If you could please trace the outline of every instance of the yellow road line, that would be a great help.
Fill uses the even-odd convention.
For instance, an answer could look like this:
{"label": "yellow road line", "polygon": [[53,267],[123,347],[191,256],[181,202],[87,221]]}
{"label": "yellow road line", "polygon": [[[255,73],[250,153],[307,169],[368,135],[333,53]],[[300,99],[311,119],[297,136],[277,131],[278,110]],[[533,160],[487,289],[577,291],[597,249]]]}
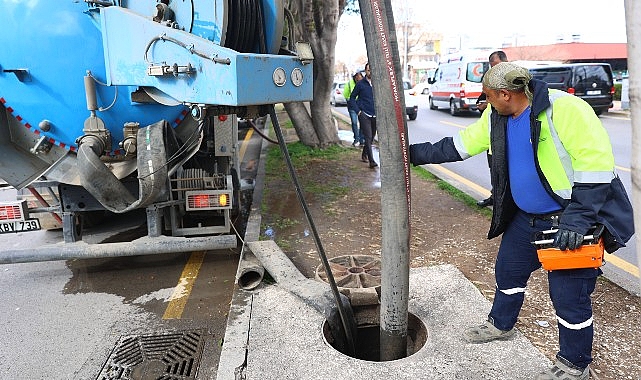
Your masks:
{"label": "yellow road line", "polygon": [[639,268],[632,264],[618,257],[608,253],[605,253],[605,261],[610,263],[619,268],[625,271],[638,278],[640,277]]}
{"label": "yellow road line", "polygon": [[162,318],[163,319],[180,319],[196,279],[205,256],[205,252],[195,252],[191,254],[189,259],[183,270],[178,283],[173,292],[169,300],[169,303]]}
{"label": "yellow road line", "polygon": [[242,160],[244,156],[248,146],[248,142],[253,134],[253,129],[249,129],[247,132],[239,151],[239,162],[242,162]]}
{"label": "yellow road line", "polygon": [[464,129],[469,125],[463,125],[456,123],[449,122],[447,121],[441,120],[440,122],[443,124],[453,126],[459,128]]}
{"label": "yellow road line", "polygon": [[[179,319],[181,318],[195,281],[196,280],[201,266],[204,260],[205,252],[193,252],[190,256],[182,272],[178,282],[172,294],[162,319]],[[253,133],[253,129],[249,129],[241,145],[239,153],[239,162],[241,162],[247,149],[248,142]]]}
{"label": "yellow road line", "polygon": [[442,166],[438,164],[429,164],[427,165],[440,172],[441,172],[457,181],[481,194],[482,196],[489,197],[491,194],[490,190],[483,187],[471,181],[466,178],[461,176],[454,172],[449,170]]}

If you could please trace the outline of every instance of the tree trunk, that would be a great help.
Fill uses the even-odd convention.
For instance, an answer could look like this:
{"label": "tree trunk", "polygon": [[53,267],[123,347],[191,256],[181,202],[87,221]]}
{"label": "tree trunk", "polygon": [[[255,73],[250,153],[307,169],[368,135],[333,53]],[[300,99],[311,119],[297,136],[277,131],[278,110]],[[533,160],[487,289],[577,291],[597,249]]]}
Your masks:
{"label": "tree trunk", "polygon": [[323,148],[340,142],[330,107],[330,95],[333,82],[333,74],[338,22],[345,5],[345,0],[329,0],[325,1],[303,0],[288,0],[286,5],[291,12],[295,22],[294,28],[296,41],[300,40],[310,42],[314,56],[314,97],[310,104],[310,113],[302,103],[289,104],[285,106],[300,140],[305,145]]}
{"label": "tree trunk", "polygon": [[300,142],[307,146],[319,146],[320,143],[312,124],[312,119],[305,104],[309,103],[298,102],[293,103],[288,103],[284,104],[286,110],[292,122]]}

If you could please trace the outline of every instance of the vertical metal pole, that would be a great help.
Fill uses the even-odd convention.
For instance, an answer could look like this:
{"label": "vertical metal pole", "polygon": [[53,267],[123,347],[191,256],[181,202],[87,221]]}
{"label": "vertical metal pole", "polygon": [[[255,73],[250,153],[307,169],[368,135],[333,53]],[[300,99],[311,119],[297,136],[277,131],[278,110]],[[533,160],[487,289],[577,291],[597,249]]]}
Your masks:
{"label": "vertical metal pole", "polygon": [[391,0],[359,0],[365,38],[373,83],[380,151],[382,226],[380,344],[380,360],[385,361],[406,357],[408,317],[409,273],[410,186],[407,131],[404,96],[395,28],[391,4]]}
{"label": "vertical metal pole", "polygon": [[409,45],[408,41],[409,35],[409,18],[408,1],[406,0],[404,1],[403,16],[403,31],[404,35],[403,38],[404,42],[403,51],[403,67],[402,65],[403,78],[411,79],[408,74],[408,53]]}
{"label": "vertical metal pole", "polygon": [[[625,9],[628,57],[629,85],[629,94],[631,115],[632,139],[631,174],[632,184],[632,199],[635,225],[638,229],[641,224],[641,3],[637,0],[624,0]],[[641,240],[637,239],[636,249],[637,253],[637,265],[641,269]]]}

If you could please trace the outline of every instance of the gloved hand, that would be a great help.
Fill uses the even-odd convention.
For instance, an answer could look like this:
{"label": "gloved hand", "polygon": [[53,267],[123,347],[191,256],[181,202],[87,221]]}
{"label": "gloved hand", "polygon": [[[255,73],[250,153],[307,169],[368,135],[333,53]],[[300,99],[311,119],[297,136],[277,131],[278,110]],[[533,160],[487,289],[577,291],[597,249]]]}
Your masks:
{"label": "gloved hand", "polygon": [[573,250],[579,248],[582,244],[584,237],[582,234],[569,230],[563,229],[559,229],[556,234],[553,241],[552,245],[560,250],[564,250],[568,249]]}

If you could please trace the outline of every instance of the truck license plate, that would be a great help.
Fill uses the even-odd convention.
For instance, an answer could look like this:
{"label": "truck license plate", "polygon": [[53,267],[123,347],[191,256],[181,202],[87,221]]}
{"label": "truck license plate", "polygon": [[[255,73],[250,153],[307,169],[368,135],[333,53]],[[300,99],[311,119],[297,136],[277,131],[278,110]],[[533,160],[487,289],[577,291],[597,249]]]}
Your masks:
{"label": "truck license plate", "polygon": [[9,222],[0,222],[0,233],[15,233],[20,232],[40,230],[41,226],[38,219],[28,219],[28,220]]}

